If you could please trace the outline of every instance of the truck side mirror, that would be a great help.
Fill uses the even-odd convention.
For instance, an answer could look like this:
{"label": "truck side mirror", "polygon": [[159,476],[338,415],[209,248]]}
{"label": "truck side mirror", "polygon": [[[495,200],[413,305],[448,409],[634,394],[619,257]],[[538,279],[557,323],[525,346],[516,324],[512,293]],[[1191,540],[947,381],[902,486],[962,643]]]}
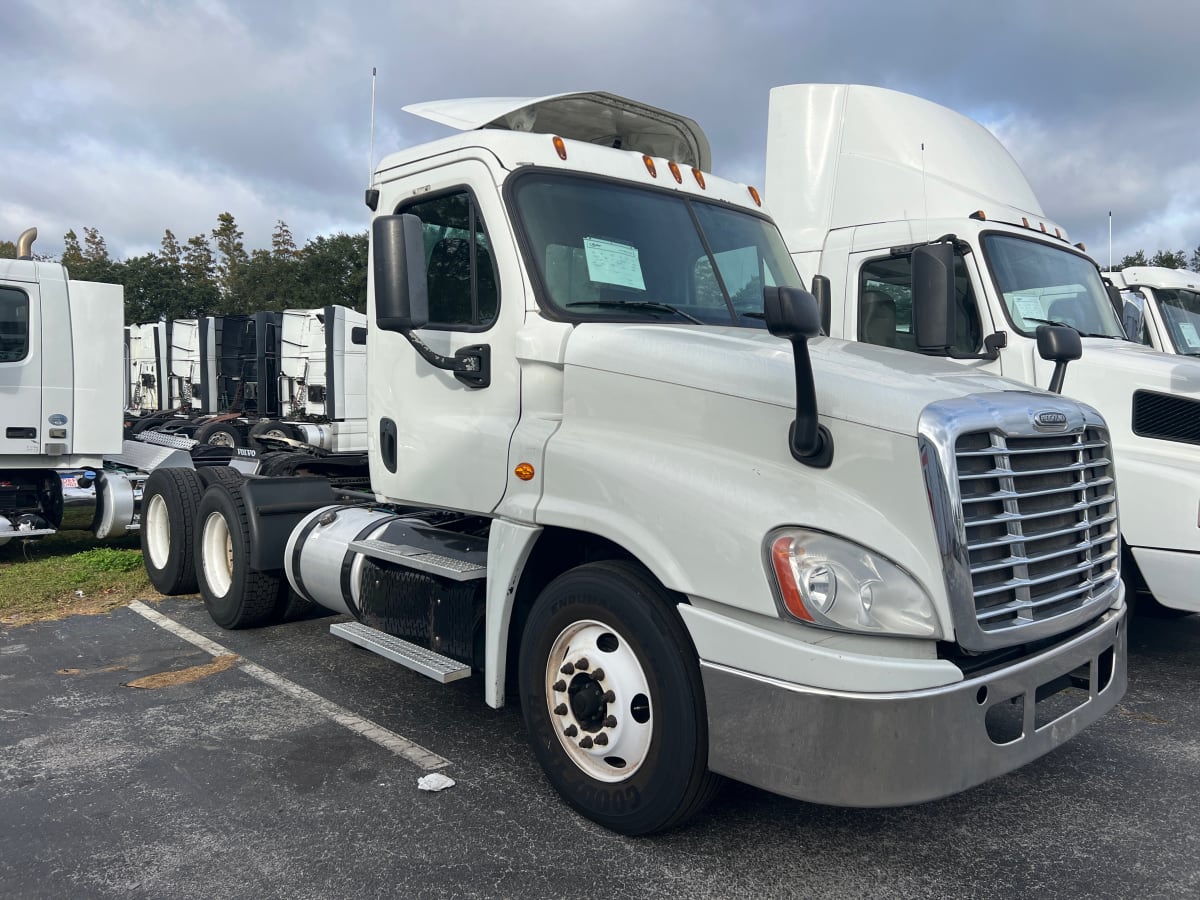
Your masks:
{"label": "truck side mirror", "polygon": [[1145,299],[1137,294],[1131,294],[1128,300],[1123,301],[1121,316],[1122,325],[1127,336],[1131,341],[1141,342],[1145,316]]}
{"label": "truck side mirror", "polygon": [[1041,325],[1036,329],[1037,350],[1042,358],[1055,363],[1055,367],[1048,389],[1055,393],[1061,393],[1064,380],[1067,363],[1080,358],[1082,354],[1082,345],[1079,333],[1072,328],[1063,326]]}
{"label": "truck side mirror", "polygon": [[949,351],[956,341],[954,269],[954,249],[951,243],[934,243],[915,248],[912,253],[912,327],[917,350],[943,353]]}
{"label": "truck side mirror", "polygon": [[816,301],[822,333],[827,336],[831,334],[831,285],[829,277],[817,274],[812,277],[811,292]]}
{"label": "truck side mirror", "polygon": [[428,321],[428,298],[422,224],[418,217],[410,214],[377,216],[372,223],[372,243],[376,326],[384,331],[405,332],[423,327]]}
{"label": "truck side mirror", "polygon": [[814,381],[807,340],[820,334],[821,319],[816,298],[801,289],[786,287],[765,287],[764,292],[764,316],[767,327],[771,334],[788,339],[792,343],[793,351],[796,394],[796,417],[789,430],[789,449],[796,460],[812,467],[823,468],[830,466],[833,450],[832,434],[819,424]]}

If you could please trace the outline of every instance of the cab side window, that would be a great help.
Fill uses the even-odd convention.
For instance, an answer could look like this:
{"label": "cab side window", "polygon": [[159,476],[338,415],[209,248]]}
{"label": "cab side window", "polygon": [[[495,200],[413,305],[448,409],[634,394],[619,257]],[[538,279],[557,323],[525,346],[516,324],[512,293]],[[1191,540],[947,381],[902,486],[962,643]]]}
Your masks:
{"label": "cab side window", "polygon": [[0,288],[0,362],[13,362],[23,360],[28,354],[29,298],[23,291],[7,288]]}
{"label": "cab side window", "polygon": [[460,190],[404,205],[396,212],[417,215],[422,221],[426,262],[429,305],[429,328],[445,330],[485,330],[495,322],[498,309],[498,282],[486,230],[477,205],[468,191]]}
{"label": "cab side window", "polygon": [[[858,331],[859,341],[911,351],[917,350],[912,324],[912,290],[911,255],[873,259],[862,266],[859,280]],[[962,257],[955,257],[956,313],[955,317],[957,337],[953,349],[954,354],[971,355],[981,352],[983,338],[981,322],[971,283]]]}

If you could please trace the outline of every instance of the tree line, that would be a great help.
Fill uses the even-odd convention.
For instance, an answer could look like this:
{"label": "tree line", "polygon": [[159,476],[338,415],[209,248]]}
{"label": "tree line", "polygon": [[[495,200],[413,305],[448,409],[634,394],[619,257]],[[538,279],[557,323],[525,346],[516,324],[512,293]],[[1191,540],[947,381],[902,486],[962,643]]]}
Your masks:
{"label": "tree line", "polygon": [[[102,234],[94,227],[84,227],[82,239],[73,229],[66,233],[61,261],[73,279],[123,284],[126,323],[141,323],[211,315],[238,314],[294,308],[310,308],[336,304],[365,311],[368,240],[366,232],[315,237],[299,248],[286,222],[278,220],[272,234],[271,248],[246,251],[243,234],[231,213],[222,212],[210,233],[192,236],[182,243],[169,228],[164,231],[159,251],[122,260],[111,259]],[[0,241],[0,258],[15,258],[16,248],[12,241]]]}
{"label": "tree line", "polygon": [[1160,250],[1148,258],[1141,248],[1133,254],[1126,255],[1116,267],[1120,269],[1137,266],[1155,266],[1173,269],[1185,269],[1200,272],[1200,246],[1198,246],[1189,259],[1185,251]]}

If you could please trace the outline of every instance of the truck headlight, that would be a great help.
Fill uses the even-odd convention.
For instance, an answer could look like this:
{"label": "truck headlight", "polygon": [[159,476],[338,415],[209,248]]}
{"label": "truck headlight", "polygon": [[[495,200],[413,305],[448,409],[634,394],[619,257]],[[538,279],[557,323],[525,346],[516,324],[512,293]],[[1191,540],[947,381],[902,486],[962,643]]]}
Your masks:
{"label": "truck headlight", "polygon": [[767,535],[765,550],[777,589],[777,596],[788,613],[807,623],[846,631],[940,639],[942,635],[931,598],[911,575],[890,561],[854,543],[824,533],[787,527]]}

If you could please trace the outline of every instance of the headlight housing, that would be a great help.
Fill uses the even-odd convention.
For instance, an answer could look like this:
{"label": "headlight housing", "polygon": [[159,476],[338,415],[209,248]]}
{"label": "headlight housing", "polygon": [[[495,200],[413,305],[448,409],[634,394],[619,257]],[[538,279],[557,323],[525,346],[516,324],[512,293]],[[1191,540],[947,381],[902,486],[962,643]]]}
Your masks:
{"label": "headlight housing", "polygon": [[931,598],[911,575],[892,562],[857,544],[816,531],[797,528],[782,528],[767,534],[764,548],[768,566],[774,578],[777,600],[786,612],[806,623],[851,632],[940,639],[943,635]]}

